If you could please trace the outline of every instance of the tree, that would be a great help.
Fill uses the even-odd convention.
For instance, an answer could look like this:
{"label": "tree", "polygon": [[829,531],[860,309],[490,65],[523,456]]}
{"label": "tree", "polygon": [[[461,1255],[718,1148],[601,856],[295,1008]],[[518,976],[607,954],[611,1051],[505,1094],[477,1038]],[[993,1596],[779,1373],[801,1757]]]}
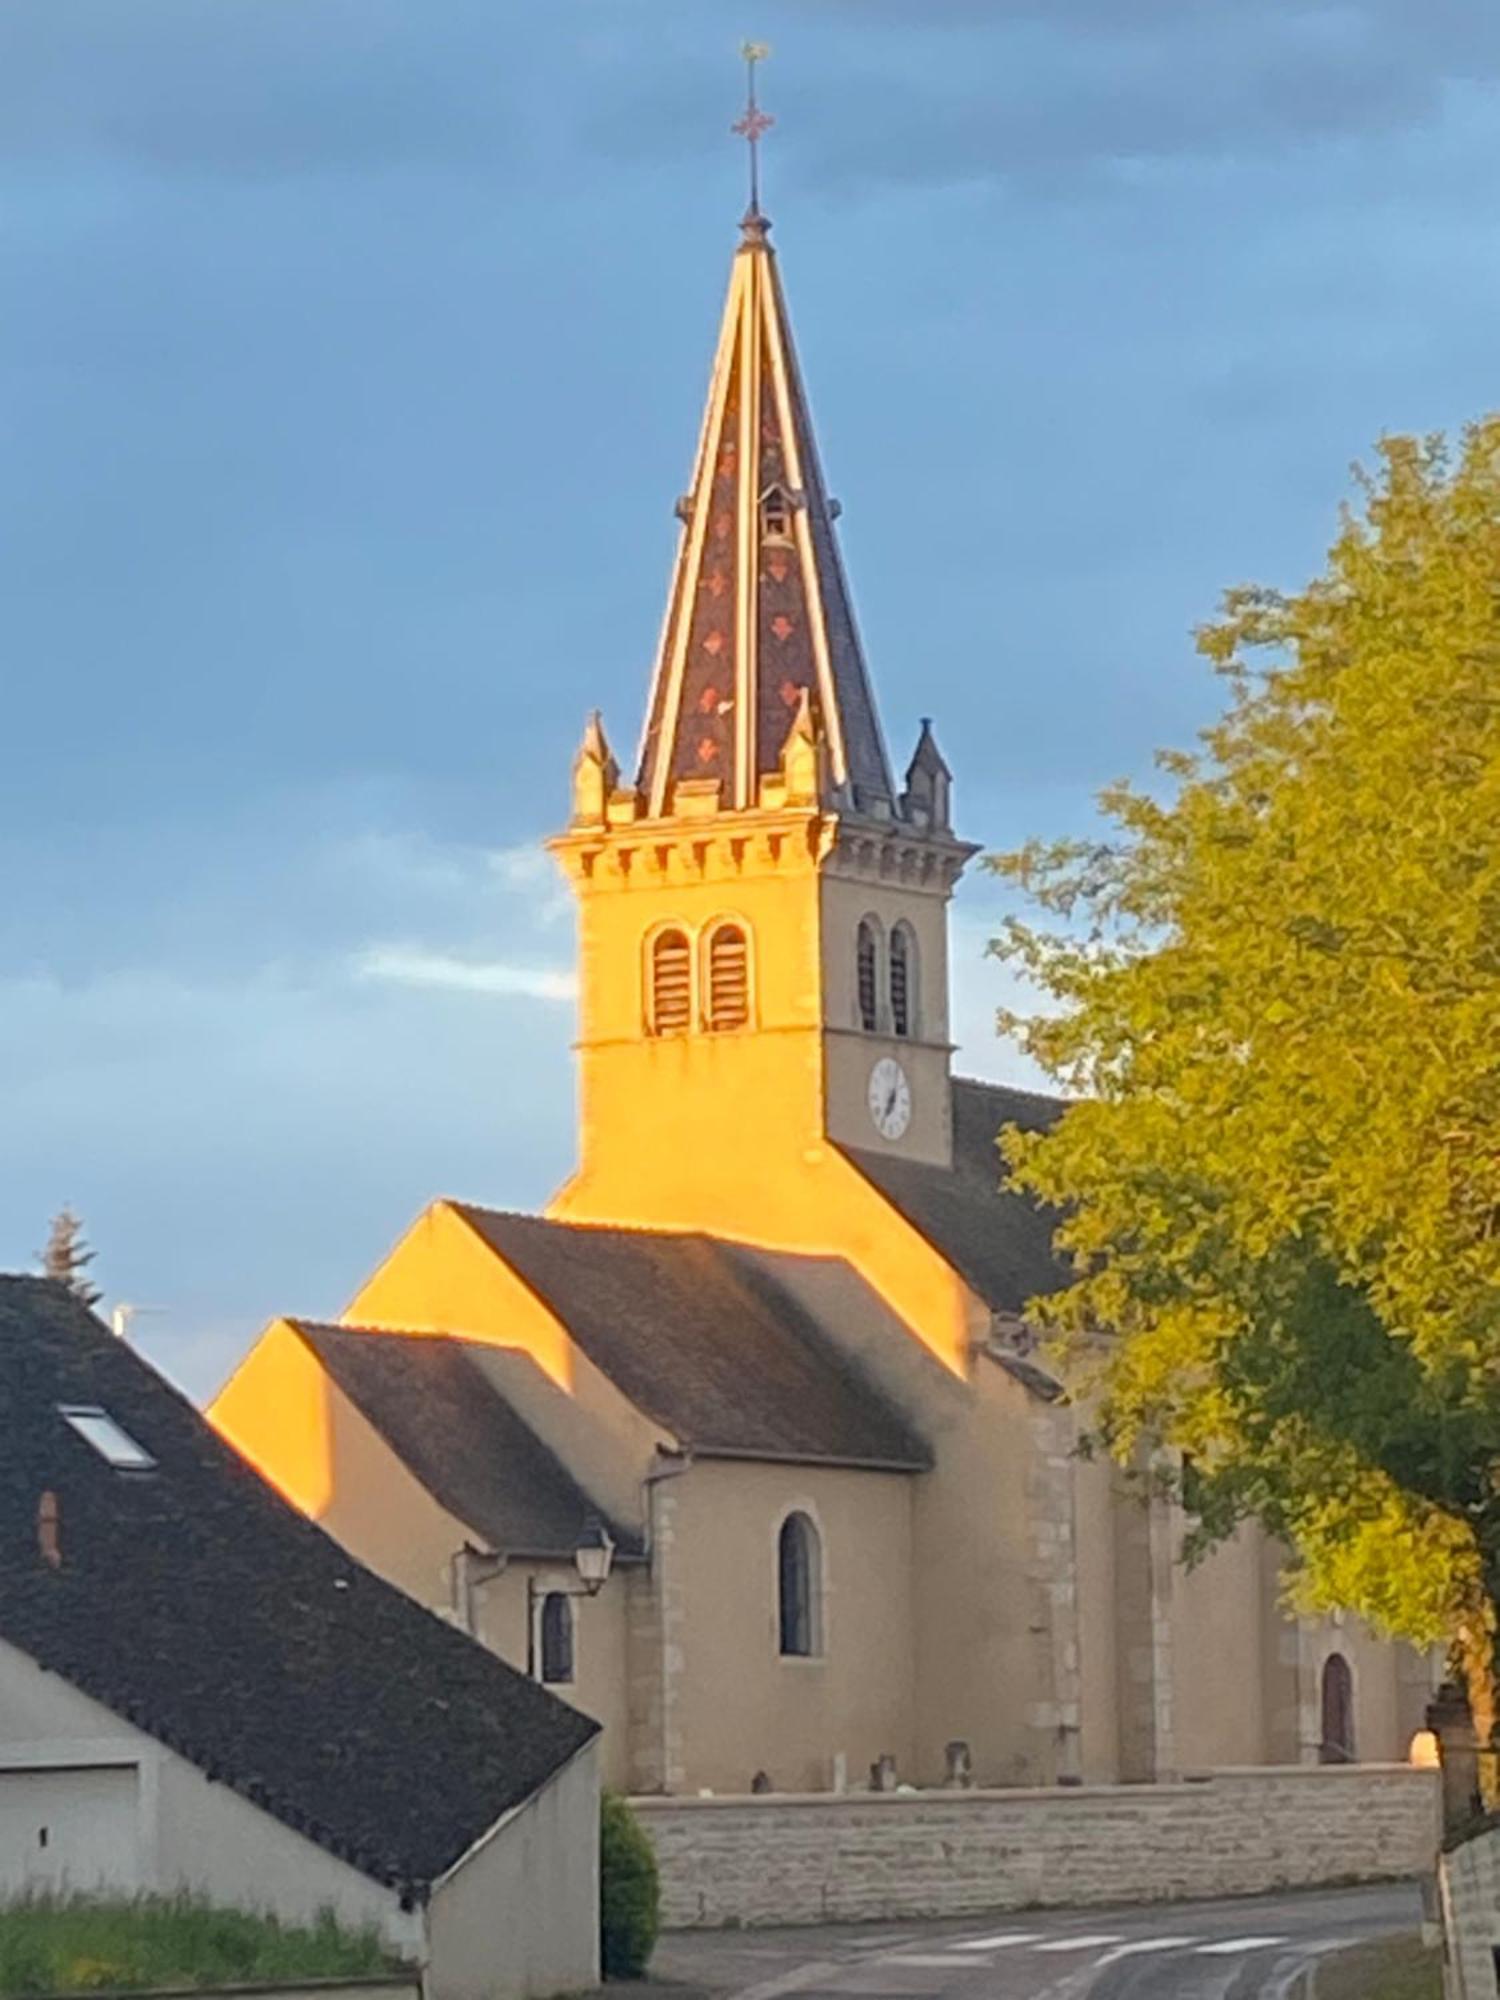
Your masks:
{"label": "tree", "polygon": [[1235,588],[1198,645],[1232,689],[1228,710],[1194,755],[1164,754],[1162,797],[1119,783],[1102,796],[1107,839],[1033,844],[989,864],[1028,892],[1042,915],[1012,922],[995,947],[1038,986],[1043,1007],[1001,1022],[1078,1099],[1047,1134],[1006,1133],[1003,1147],[1021,1184],[1058,1208],[1076,1280],[1037,1309],[1096,1404],[1098,1438],[1125,1461],[1149,1455],[1194,1514],[1190,1556],[1255,1516],[1298,1553],[1294,1590],[1305,1608],[1349,1606],[1387,1633],[1453,1647],[1484,1743],[1495,1731],[1500,1540],[1500,417],[1467,429],[1459,445],[1392,437],[1344,517],[1324,574],[1297,593]]}
{"label": "tree", "polygon": [[81,1220],[66,1205],[52,1221],[42,1259],[44,1274],[66,1286],[86,1306],[91,1308],[98,1303],[103,1293],[88,1280],[87,1268],[94,1260],[95,1254],[83,1237]]}

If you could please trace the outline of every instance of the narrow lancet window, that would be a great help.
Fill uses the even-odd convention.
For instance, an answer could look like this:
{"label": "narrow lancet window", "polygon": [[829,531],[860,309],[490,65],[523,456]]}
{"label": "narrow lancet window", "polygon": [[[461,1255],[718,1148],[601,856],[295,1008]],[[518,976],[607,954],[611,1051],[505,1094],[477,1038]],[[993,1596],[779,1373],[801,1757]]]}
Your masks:
{"label": "narrow lancet window", "polygon": [[903,923],[892,932],[890,943],[889,973],[892,1028],[897,1037],[911,1037],[915,1032],[916,955],[914,937]]}
{"label": "narrow lancet window", "polygon": [[871,919],[863,919],[858,928],[856,954],[857,996],[860,1024],[864,1032],[875,1032],[879,1026],[878,1007],[878,975],[879,943],[875,925]]}
{"label": "narrow lancet window", "polygon": [[813,1657],[821,1653],[821,1553],[817,1529],[806,1514],[799,1512],[790,1514],[781,1525],[778,1543],[779,1622],[779,1652],[784,1657]]}
{"label": "narrow lancet window", "polygon": [[1319,1749],[1319,1762],[1326,1764],[1342,1764],[1355,1762],[1354,1710],[1352,1673],[1346,1657],[1339,1653],[1332,1653],[1324,1664],[1321,1684],[1321,1739]]}
{"label": "narrow lancet window", "polygon": [[692,956],[690,943],[686,933],[678,929],[666,929],[657,934],[650,947],[649,1028],[656,1035],[685,1032],[690,1028],[692,1017]]}
{"label": "narrow lancet window", "polygon": [[574,1677],[574,1643],[573,1604],[564,1592],[552,1591],[543,1596],[540,1608],[539,1625],[540,1679],[547,1684],[570,1684]]}
{"label": "narrow lancet window", "polygon": [[721,924],[711,934],[708,949],[707,982],[708,1003],[706,1026],[715,1031],[733,1030],[747,1026],[750,1014],[748,945],[745,931],[736,924]]}

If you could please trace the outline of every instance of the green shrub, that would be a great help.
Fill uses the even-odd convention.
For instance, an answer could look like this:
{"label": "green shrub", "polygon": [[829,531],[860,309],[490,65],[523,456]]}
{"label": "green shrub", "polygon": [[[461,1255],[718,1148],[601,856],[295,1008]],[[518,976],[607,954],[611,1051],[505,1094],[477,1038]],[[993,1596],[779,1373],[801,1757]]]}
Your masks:
{"label": "green shrub", "polygon": [[648,1835],[622,1797],[605,1793],[601,1804],[600,1849],[601,1966],[606,1979],[640,1978],[647,1968],[659,1931],[659,1879],[655,1853]]}

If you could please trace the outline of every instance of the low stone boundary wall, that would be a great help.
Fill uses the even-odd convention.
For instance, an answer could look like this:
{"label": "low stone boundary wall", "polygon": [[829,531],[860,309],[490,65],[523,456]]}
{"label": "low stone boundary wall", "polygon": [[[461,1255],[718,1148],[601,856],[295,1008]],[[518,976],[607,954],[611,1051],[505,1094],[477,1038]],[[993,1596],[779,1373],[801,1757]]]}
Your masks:
{"label": "low stone boundary wall", "polygon": [[1294,1887],[1421,1876],[1434,1869],[1440,1829],[1439,1773],[1400,1765],[1225,1770],[1182,1783],[1033,1790],[703,1798],[639,1798],[633,1802],[656,1847],[661,1872],[663,1922],[670,1928],[950,1916],[1031,1906],[1075,1906],[1243,1895]]}

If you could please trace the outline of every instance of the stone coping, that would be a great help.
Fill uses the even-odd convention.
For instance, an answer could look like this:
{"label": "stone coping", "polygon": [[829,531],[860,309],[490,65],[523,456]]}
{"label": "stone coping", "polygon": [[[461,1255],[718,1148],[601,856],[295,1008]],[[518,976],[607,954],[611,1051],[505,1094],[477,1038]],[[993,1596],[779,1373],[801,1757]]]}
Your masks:
{"label": "stone coping", "polygon": [[1403,1762],[1217,1767],[1165,1781],[1035,1787],[935,1787],[888,1791],[725,1793],[705,1797],[692,1793],[631,1795],[628,1802],[632,1809],[646,1814],[690,1808],[708,1810],[727,1808],[827,1808],[831,1806],[915,1806],[1085,1801],[1108,1799],[1140,1800],[1172,1797],[1221,1782],[1304,1780],[1323,1782],[1358,1778],[1406,1776],[1436,1784],[1437,1772]]}

